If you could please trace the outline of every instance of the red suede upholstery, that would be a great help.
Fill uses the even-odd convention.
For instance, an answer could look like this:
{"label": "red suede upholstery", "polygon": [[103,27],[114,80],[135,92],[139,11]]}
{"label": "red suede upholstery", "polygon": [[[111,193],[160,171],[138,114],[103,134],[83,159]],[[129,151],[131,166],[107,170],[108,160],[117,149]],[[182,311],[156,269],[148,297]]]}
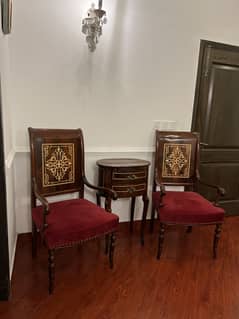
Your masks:
{"label": "red suede upholstery", "polygon": [[[44,233],[44,236],[47,247],[51,249],[67,246],[99,236],[108,233],[115,231],[118,225],[118,216],[112,213],[108,213],[108,212],[85,199],[74,199],[70,200],[67,200],[50,204],[50,213],[47,217],[48,226]],[[42,207],[38,206],[32,210],[32,216],[37,228],[41,228],[43,220]]]}
{"label": "red suede upholstery", "polygon": [[197,193],[193,192],[182,192],[168,191],[164,197],[163,195],[162,206],[160,208],[160,192],[153,192],[153,204],[159,215],[160,221],[164,223],[191,224],[218,223],[223,222],[224,216],[224,209],[214,206],[213,204]]}

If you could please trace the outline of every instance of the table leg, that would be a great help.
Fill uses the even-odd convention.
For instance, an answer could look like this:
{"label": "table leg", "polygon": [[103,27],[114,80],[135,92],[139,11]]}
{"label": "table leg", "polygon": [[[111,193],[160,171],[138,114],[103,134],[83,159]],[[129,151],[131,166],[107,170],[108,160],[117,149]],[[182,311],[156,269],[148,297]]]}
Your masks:
{"label": "table leg", "polygon": [[153,203],[152,205],[151,215],[150,222],[150,232],[153,233],[154,225],[155,214],[155,210],[153,206]]}
{"label": "table leg", "polygon": [[111,202],[112,202],[111,198],[106,197],[105,200],[105,210],[109,212],[112,212],[111,206]]}
{"label": "table leg", "polygon": [[131,202],[131,206],[130,221],[130,231],[132,234],[133,230],[134,214],[135,206],[135,197],[132,197]]}
{"label": "table leg", "polygon": [[148,207],[149,202],[149,198],[148,198],[147,194],[142,196],[144,197],[142,198],[144,203],[143,212],[141,224],[141,245],[144,245],[144,231],[146,219]]}
{"label": "table leg", "polygon": [[96,193],[96,201],[98,206],[101,206],[101,198],[99,193]]}

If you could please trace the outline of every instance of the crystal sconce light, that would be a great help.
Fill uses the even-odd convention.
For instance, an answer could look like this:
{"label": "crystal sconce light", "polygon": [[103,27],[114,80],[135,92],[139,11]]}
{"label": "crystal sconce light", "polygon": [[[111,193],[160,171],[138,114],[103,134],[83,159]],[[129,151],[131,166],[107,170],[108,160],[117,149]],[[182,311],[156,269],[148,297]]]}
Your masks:
{"label": "crystal sconce light", "polygon": [[88,47],[91,52],[92,52],[96,49],[96,45],[98,42],[99,37],[102,35],[102,26],[107,22],[106,15],[106,11],[102,10],[102,1],[104,0],[99,0],[98,5],[98,9],[95,9],[95,4],[93,3],[87,13],[87,17],[83,19],[82,24],[82,31],[86,36],[86,42],[88,43]]}

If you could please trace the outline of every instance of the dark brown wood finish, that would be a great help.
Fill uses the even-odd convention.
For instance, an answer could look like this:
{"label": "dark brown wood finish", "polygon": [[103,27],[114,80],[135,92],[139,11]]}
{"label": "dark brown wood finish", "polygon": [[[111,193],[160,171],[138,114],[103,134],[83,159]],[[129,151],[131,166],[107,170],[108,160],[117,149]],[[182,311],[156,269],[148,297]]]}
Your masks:
{"label": "dark brown wood finish", "polygon": [[[138,244],[138,231],[130,235],[128,231],[129,224],[120,224],[115,255],[115,266],[113,271],[109,269],[107,261],[102,253],[104,246],[104,241],[89,242],[79,248],[73,248],[57,252],[57,288],[52,296],[48,295],[44,285],[47,277],[44,266],[47,259],[47,250],[39,246],[38,260],[31,258],[31,235],[20,235],[17,244],[16,258],[12,281],[12,299],[8,302],[0,302],[0,319],[54,319],[58,318],[63,319],[157,319],[238,319],[239,281],[238,275],[239,261],[238,257],[239,245],[238,229],[239,225],[239,217],[225,219],[220,246],[220,253],[216,262],[211,257],[211,227],[194,228],[190,238],[183,228],[173,227],[166,229],[164,248],[164,257],[159,264],[155,258],[155,253],[157,245],[156,234],[145,233],[145,239],[147,246],[143,247]],[[135,230],[139,230],[141,223],[135,222]]]}
{"label": "dark brown wood finish", "polygon": [[[227,214],[235,215],[239,213],[239,191],[238,187],[239,165],[239,127],[238,123],[239,113],[239,93],[238,89],[239,75],[239,47],[202,40],[200,48],[198,71],[192,125],[192,131],[200,132],[202,145],[201,156],[200,172],[202,179],[211,183],[221,184],[227,191],[227,195],[219,202],[225,209]],[[212,200],[212,192],[208,189],[201,187],[200,192],[208,198]]]}
{"label": "dark brown wood finish", "polygon": [[[111,188],[116,192],[118,198],[131,198],[130,226],[130,231],[133,232],[133,227],[135,204],[135,198],[141,195],[144,203],[142,218],[141,237],[142,244],[143,242],[143,235],[142,237],[147,212],[149,199],[147,194],[148,180],[148,168],[151,162],[144,160],[139,159],[123,158],[115,158],[113,159],[103,159],[96,161],[99,168],[99,185],[104,187]],[[100,196],[105,196],[101,191],[97,197],[97,201],[100,205]]]}
{"label": "dark brown wood finish", "polygon": [[[111,213],[111,200],[116,198],[116,193],[111,189],[104,187],[95,186],[89,183],[85,175],[84,162],[84,147],[83,134],[81,129],[55,129],[29,128],[30,145],[31,155],[31,174],[32,190],[31,197],[32,211],[37,205],[37,199],[41,203],[43,223],[38,227],[33,217],[32,224],[32,256],[35,257],[37,252],[37,236],[38,232],[41,234],[42,238],[48,249],[48,264],[49,286],[49,293],[53,293],[55,276],[55,251],[61,248],[69,247],[79,245],[84,242],[105,235],[110,238],[109,249],[107,245],[107,253],[109,253],[109,259],[110,267],[113,268],[113,255],[115,243],[115,237],[114,233],[115,229],[100,231],[93,235],[89,235],[85,238],[79,241],[75,239],[65,241],[64,233],[61,234],[61,240],[62,244],[51,247],[47,246],[46,235],[46,230],[49,235],[53,227],[49,227],[47,220],[51,213],[51,206],[48,201],[49,196],[78,192],[80,200],[84,198],[84,187],[86,186],[94,190],[102,192],[106,198],[105,203],[105,210]],[[78,221],[79,233],[83,233],[87,226],[87,233],[91,234],[91,228],[97,227],[101,229],[99,225],[89,225],[82,224],[81,220],[77,219],[72,214],[71,218]],[[77,215],[81,213],[81,204],[78,202],[73,205],[78,208]],[[101,223],[108,223],[104,216]],[[88,206],[88,210],[94,211],[96,209]],[[67,206],[64,214],[68,215]],[[58,217],[53,223],[57,223]],[[67,228],[68,233],[72,231]],[[67,239],[70,235],[67,233]]]}
{"label": "dark brown wood finish", "polygon": [[[214,198],[213,203],[217,206],[220,198],[225,195],[225,190],[222,188],[216,185],[206,183],[200,179],[199,170],[199,146],[200,142],[198,133],[184,132],[178,132],[162,131],[156,130],[155,162],[153,184],[153,193],[157,191],[160,195],[160,204],[157,209],[154,205],[154,201],[152,201],[151,224],[151,232],[153,230],[155,211],[158,210],[159,220],[160,218],[160,207],[164,206],[163,197],[168,195],[165,190],[165,186],[183,186],[185,191],[197,192],[200,185],[213,189]],[[202,223],[197,222],[193,223],[189,223],[182,221],[173,223],[160,220],[160,226],[158,248],[157,258],[159,259],[161,254],[164,240],[165,225],[171,225],[178,224],[187,226],[189,232],[191,232],[191,226],[212,224],[216,226],[213,245],[213,255],[216,259],[216,250],[220,235],[222,221],[218,221],[213,223]],[[166,167],[173,167],[170,170]],[[173,165],[171,166],[167,163],[169,162]],[[175,215],[178,213],[175,210]]]}
{"label": "dark brown wood finish", "polygon": [[2,117],[1,93],[1,86],[0,88],[0,300],[8,300],[10,293],[10,286],[9,263],[8,240],[7,214],[6,197],[5,171],[4,150],[3,136]]}

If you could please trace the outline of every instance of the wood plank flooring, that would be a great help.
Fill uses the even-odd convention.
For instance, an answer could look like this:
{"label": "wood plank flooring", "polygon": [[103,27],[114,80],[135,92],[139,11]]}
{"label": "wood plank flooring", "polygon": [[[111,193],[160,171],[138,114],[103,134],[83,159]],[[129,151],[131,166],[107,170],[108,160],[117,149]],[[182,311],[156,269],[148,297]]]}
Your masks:
{"label": "wood plank flooring", "polygon": [[54,294],[49,297],[47,287],[47,251],[44,247],[40,248],[37,258],[32,261],[31,252],[31,239],[29,235],[19,235],[14,271],[12,281],[12,294],[10,302],[0,302],[0,318],[47,319],[69,318],[74,319],[199,319],[239,319],[239,217],[231,217],[226,219],[219,245],[217,261],[212,259],[212,243],[214,230],[213,226],[195,227],[191,234],[187,234],[184,227],[172,227],[166,229],[165,242],[161,260],[156,260],[157,233],[151,234],[146,232],[144,248],[140,246],[139,237],[139,223],[135,223],[134,234],[129,234],[129,224],[121,224],[117,239],[114,270],[109,269],[108,258],[103,254],[104,241],[95,241],[89,242],[79,248],[66,249],[56,252],[56,284]]}

